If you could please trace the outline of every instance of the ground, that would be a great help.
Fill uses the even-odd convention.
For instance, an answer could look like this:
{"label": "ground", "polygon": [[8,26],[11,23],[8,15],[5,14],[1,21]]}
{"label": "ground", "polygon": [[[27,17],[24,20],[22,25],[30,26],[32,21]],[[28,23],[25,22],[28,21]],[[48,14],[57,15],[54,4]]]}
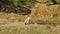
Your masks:
{"label": "ground", "polygon": [[60,27],[56,26],[56,27],[49,25],[51,26],[47,25],[35,24],[26,25],[22,22],[17,22],[19,23],[12,23],[8,24],[0,25],[0,34],[60,34]]}

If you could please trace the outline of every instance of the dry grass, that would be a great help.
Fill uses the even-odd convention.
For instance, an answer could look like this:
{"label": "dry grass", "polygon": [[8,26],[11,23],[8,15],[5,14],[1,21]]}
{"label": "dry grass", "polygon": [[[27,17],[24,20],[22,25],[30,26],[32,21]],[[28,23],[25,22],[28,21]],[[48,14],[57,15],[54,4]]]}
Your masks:
{"label": "dry grass", "polygon": [[[22,23],[12,23],[16,25],[8,24],[7,25],[8,26],[10,27],[6,27],[6,25],[3,25],[5,26],[0,26],[0,34],[59,34],[60,32],[60,28],[56,27],[48,26],[50,25],[41,25],[35,24],[31,25],[33,24],[29,25],[25,25]],[[12,26],[11,27],[11,25],[12,25]],[[52,28],[49,28],[50,27]]]}
{"label": "dry grass", "polygon": [[0,13],[0,25],[11,23],[19,22],[23,22],[25,20],[25,16],[20,15],[12,13]]}
{"label": "dry grass", "polygon": [[[45,6],[47,5],[45,4],[40,4],[38,2],[34,8],[35,9],[34,12],[36,9],[36,13],[35,14],[31,13],[33,14],[32,17],[34,14],[34,18],[32,20],[36,21],[36,23],[40,23],[41,24],[36,24],[24,25],[24,23],[23,23],[25,19],[25,16],[20,15],[12,13],[6,14],[8,13],[0,13],[0,34],[60,34],[60,9],[59,11],[60,7],[58,10],[58,5]],[[55,15],[58,14],[58,16]],[[32,12],[33,12],[33,11],[32,10]],[[53,26],[53,24],[54,24],[54,25]],[[56,24],[57,24],[57,25],[56,26]],[[58,26],[58,24],[59,24],[59,25]],[[55,27],[54,28],[54,26],[55,26]]]}
{"label": "dry grass", "polygon": [[[54,27],[50,25],[41,25],[41,24],[30,24],[30,25],[24,25],[24,23],[20,21],[19,23],[18,18],[21,18],[22,19],[21,17],[23,16],[21,16],[16,14],[8,14],[8,15],[3,13],[0,13],[2,18],[0,18],[0,34],[60,34],[60,29],[59,26]],[[7,18],[8,16],[9,18]],[[13,19],[15,19],[14,21]],[[12,19],[13,21],[11,21]],[[6,15],[7,15],[7,16]],[[17,20],[17,21],[16,20]],[[24,20],[23,21],[24,21]],[[4,24],[3,24],[4,23]]]}

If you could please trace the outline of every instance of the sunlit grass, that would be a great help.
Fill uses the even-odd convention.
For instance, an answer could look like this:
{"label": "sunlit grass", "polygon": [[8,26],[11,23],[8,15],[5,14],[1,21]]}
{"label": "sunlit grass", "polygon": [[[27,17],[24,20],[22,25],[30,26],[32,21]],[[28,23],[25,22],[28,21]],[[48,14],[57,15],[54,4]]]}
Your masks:
{"label": "sunlit grass", "polygon": [[[0,34],[57,34],[55,33],[59,34],[60,30],[59,32],[59,29],[55,30],[57,29],[53,27],[49,29],[46,28],[46,26],[42,26],[40,27],[39,25],[35,26],[37,25],[33,26],[35,25],[28,26],[30,25],[26,26],[21,26],[23,27],[18,26],[8,27],[0,27]],[[53,28],[54,28],[54,29],[53,30]]]}
{"label": "sunlit grass", "polygon": [[25,20],[25,16],[17,14],[11,13],[0,13],[0,25],[11,23],[22,22]]}

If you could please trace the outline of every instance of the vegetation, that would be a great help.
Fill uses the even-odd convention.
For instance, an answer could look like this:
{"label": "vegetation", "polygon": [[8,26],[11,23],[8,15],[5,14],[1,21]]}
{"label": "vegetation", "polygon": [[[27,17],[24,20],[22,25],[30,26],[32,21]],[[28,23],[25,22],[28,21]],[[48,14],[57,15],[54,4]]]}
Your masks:
{"label": "vegetation", "polygon": [[[58,4],[60,4],[60,0],[0,0],[0,34],[60,34],[60,5]],[[27,15],[31,14],[34,12],[32,11],[36,11],[36,13],[34,13],[34,15],[32,19],[30,20],[30,24],[28,25],[24,25],[24,23],[23,23],[26,18],[24,18],[28,16]],[[59,26],[57,26],[58,24]],[[34,8],[34,9],[33,10],[33,8]],[[32,9],[32,10],[31,11],[31,9]],[[36,24],[35,25],[35,23],[36,23]],[[32,24],[33,24],[33,25],[32,26]],[[56,27],[53,27],[54,26]],[[58,29],[58,27],[59,27],[59,28]],[[31,13],[31,12],[32,12],[32,13]]]}
{"label": "vegetation", "polygon": [[[1,12],[11,13],[10,12],[16,13],[20,13],[24,12],[27,13],[25,12],[29,13],[31,11],[30,8],[35,4],[35,0],[31,1],[33,0],[1,0],[0,3],[0,8]],[[25,10],[24,11],[24,9],[25,9]]]}
{"label": "vegetation", "polygon": [[54,34],[52,33],[57,34],[55,33],[59,34],[60,32],[59,28],[54,27],[48,28],[46,27],[48,26],[43,25],[45,26],[41,25],[27,25],[29,26],[23,25],[19,25],[13,26],[9,25],[9,27],[7,24],[7,28],[5,24],[2,28],[0,25],[0,34]]}
{"label": "vegetation", "polygon": [[[10,12],[13,12],[13,13],[21,13],[21,12],[25,12],[26,13],[26,12],[29,13],[29,11],[32,11],[30,10],[32,8],[32,6],[34,6],[35,3],[36,3],[37,0],[0,0],[0,10],[1,10],[1,12],[6,12],[7,13],[9,12],[10,13]],[[59,0],[41,0],[43,4],[44,2],[48,4],[51,4],[52,3],[52,4],[59,4],[60,2]],[[38,2],[39,2],[39,1]],[[25,9],[25,10],[24,9]],[[24,11],[23,11],[24,10]],[[29,10],[29,11],[28,10]]]}
{"label": "vegetation", "polygon": [[[36,3],[41,1],[43,3],[45,2],[45,3],[48,3],[49,4],[49,3],[52,3],[54,5],[54,4],[59,4],[60,2],[59,0],[40,0],[40,1],[37,1],[37,0],[2,0],[0,1],[0,12],[5,12],[5,13],[15,13],[16,14],[17,13],[17,14],[28,15],[28,14],[31,14],[31,10],[35,3],[36,4]],[[59,8],[54,9],[54,8],[51,9],[50,7],[47,7],[47,10],[51,12],[51,14],[50,15],[52,15],[54,19],[56,17],[59,15],[58,13],[59,13],[59,11],[60,9]],[[19,17],[15,19],[17,19],[20,20],[21,18],[19,19]],[[24,20],[23,17],[22,20]],[[41,12],[43,12],[41,11]],[[37,1],[37,2],[36,1]],[[59,6],[60,7],[60,6]],[[43,14],[43,13],[42,13]],[[36,15],[36,14],[35,14]]]}

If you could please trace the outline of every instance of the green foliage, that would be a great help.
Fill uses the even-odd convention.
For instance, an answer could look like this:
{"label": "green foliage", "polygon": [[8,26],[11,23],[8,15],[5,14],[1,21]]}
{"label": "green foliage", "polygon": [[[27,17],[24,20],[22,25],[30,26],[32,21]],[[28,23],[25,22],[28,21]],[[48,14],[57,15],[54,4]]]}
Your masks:
{"label": "green foliage", "polygon": [[11,1],[15,7],[16,6],[18,5],[18,1],[20,0],[13,0]]}
{"label": "green foliage", "polygon": [[53,4],[51,0],[47,0],[47,4]]}
{"label": "green foliage", "polygon": [[25,0],[26,5],[33,5],[34,4],[36,0]]}
{"label": "green foliage", "polygon": [[34,4],[36,0],[11,0],[12,4],[15,6],[26,5],[24,6],[29,5],[33,5]]}
{"label": "green foliage", "polygon": [[46,4],[54,4],[56,2],[58,4],[60,4],[60,0],[41,0],[48,3]]}
{"label": "green foliage", "polygon": [[56,0],[57,3],[60,4],[60,0]]}
{"label": "green foliage", "polygon": [[0,0],[0,4],[9,5],[17,6],[22,5],[33,5],[34,4],[36,0]]}

